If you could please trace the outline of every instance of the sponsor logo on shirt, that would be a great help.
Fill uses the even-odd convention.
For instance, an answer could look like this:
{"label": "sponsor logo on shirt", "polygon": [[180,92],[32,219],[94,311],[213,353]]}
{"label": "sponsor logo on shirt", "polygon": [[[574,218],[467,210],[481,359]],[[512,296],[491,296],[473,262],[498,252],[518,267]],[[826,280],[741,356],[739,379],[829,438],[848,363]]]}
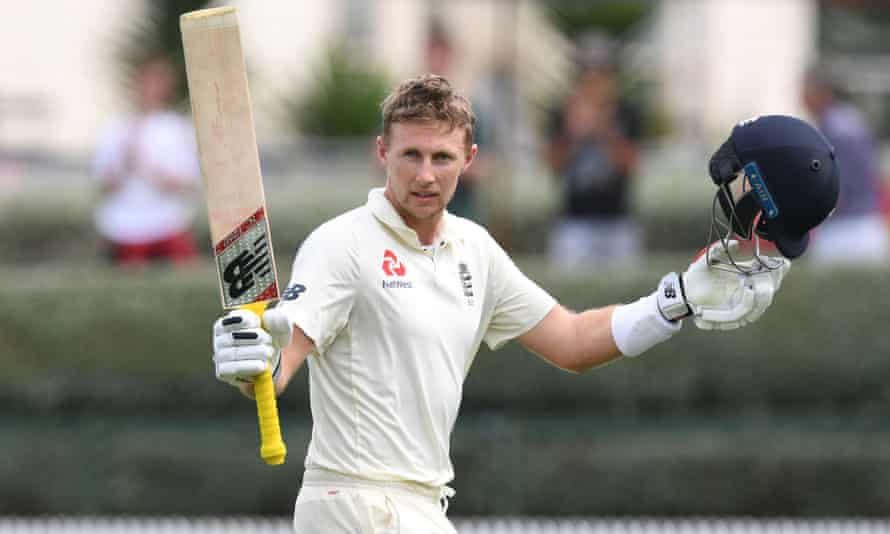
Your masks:
{"label": "sponsor logo on shirt", "polygon": [[392,289],[413,288],[413,284],[412,281],[392,280],[383,280],[382,283],[383,288],[388,289]]}
{"label": "sponsor logo on shirt", "polygon": [[387,277],[397,276],[400,277],[405,276],[406,272],[406,267],[391,250],[387,249],[384,253],[382,268]]}
{"label": "sponsor logo on shirt", "polygon": [[413,283],[409,280],[405,280],[397,279],[405,276],[406,272],[406,267],[391,250],[387,249],[384,253],[382,268],[385,275],[390,278],[397,277],[396,279],[382,280],[382,287],[385,289],[392,289],[413,288]]}

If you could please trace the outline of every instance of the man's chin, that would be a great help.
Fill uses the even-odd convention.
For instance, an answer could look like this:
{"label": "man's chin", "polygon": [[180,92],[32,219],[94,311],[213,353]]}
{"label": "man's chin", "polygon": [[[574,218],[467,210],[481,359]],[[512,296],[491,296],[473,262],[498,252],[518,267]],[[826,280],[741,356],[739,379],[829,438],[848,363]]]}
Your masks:
{"label": "man's chin", "polygon": [[412,206],[411,213],[412,216],[419,220],[424,220],[434,218],[441,215],[445,207],[438,203],[434,205],[416,205]]}

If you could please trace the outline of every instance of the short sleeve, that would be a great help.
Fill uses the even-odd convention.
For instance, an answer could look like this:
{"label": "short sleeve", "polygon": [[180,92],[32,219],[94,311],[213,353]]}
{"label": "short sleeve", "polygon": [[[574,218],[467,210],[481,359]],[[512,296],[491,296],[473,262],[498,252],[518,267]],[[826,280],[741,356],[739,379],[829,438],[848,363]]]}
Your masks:
{"label": "short sleeve", "polygon": [[323,354],[346,324],[354,303],[358,274],[355,248],[350,245],[348,236],[337,235],[330,226],[323,225],[311,234],[300,247],[294,260],[290,282],[282,294],[281,306],[293,323],[300,327],[313,342],[319,355]]}
{"label": "short sleeve", "polygon": [[525,333],[539,323],[556,304],[555,299],[522,272],[495,241],[489,237],[492,249],[490,269],[489,295],[493,303],[492,315],[483,339],[492,350],[496,350],[508,341]]}

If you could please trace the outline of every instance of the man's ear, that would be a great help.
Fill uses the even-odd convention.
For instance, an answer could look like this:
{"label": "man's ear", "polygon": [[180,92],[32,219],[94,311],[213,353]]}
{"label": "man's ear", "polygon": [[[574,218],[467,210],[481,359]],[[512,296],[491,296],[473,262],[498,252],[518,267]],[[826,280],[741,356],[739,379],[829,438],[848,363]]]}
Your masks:
{"label": "man's ear", "polygon": [[385,166],[387,160],[388,154],[388,148],[384,139],[383,136],[377,136],[376,141],[376,155],[380,164]]}
{"label": "man's ear", "polygon": [[473,144],[466,153],[463,171],[461,174],[467,170],[472,164],[478,152],[478,148],[477,144]]}

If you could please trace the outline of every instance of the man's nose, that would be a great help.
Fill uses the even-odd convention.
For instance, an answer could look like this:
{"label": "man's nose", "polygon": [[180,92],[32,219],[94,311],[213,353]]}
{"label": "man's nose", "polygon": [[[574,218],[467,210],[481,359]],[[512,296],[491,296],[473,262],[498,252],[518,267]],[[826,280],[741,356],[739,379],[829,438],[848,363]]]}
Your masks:
{"label": "man's nose", "polygon": [[424,183],[431,183],[435,181],[435,174],[431,162],[426,161],[422,164],[418,170],[417,177],[417,181]]}

